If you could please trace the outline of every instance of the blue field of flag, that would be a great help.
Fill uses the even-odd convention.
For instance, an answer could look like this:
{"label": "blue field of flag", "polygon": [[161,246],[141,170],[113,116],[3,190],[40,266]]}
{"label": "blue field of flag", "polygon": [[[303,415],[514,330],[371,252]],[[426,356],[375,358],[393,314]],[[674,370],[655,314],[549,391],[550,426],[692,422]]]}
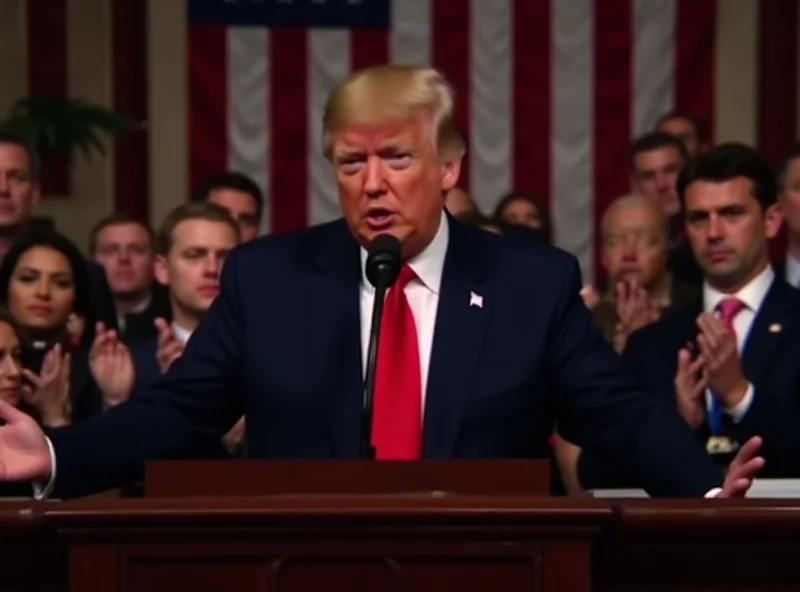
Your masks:
{"label": "blue field of flag", "polygon": [[208,24],[228,26],[251,26],[277,28],[287,27],[310,28],[341,28],[348,29],[371,28],[388,28],[390,24],[390,5],[392,0],[189,0],[189,21],[194,24]]}

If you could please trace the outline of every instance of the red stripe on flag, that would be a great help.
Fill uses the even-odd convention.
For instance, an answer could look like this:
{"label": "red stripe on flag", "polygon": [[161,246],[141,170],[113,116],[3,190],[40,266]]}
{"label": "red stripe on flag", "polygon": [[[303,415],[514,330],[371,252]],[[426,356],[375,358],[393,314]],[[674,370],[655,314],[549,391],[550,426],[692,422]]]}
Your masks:
{"label": "red stripe on flag", "polygon": [[[136,122],[144,122],[148,119],[147,98],[148,90],[146,33],[146,5],[138,0],[116,0],[111,4],[112,18],[112,55],[113,107]],[[116,139],[114,149],[114,201],[116,210],[147,220],[149,215],[149,178],[147,130],[137,128]]]}
{"label": "red stripe on flag", "polygon": [[389,31],[386,29],[353,29],[351,32],[351,70],[354,71],[371,66],[385,64],[389,62]]}
{"label": "red stripe on flag", "polygon": [[225,26],[190,25],[189,30],[189,48],[188,52],[189,70],[189,167],[190,191],[194,189],[205,176],[226,170],[228,165],[228,97],[227,36]]}
{"label": "red stripe on flag", "polygon": [[[434,1],[432,9],[432,59],[434,67],[442,71],[454,89],[456,109],[456,123],[469,140],[471,113],[471,39],[470,35],[471,13],[470,0],[447,0],[446,2]],[[469,153],[463,160],[459,185],[468,192],[470,190]]]}
{"label": "red stripe on flag", "polygon": [[[67,0],[29,0],[27,6],[28,91],[30,95],[46,95],[63,98],[69,96],[68,79]],[[68,162],[61,158],[53,158],[43,154],[42,191],[49,196],[66,196],[70,194],[71,186]]]}
{"label": "red stripe on flag", "polygon": [[513,147],[512,175],[513,189],[531,193],[540,200],[541,216],[550,235],[550,208],[552,158],[551,151],[551,69],[551,10],[550,1],[514,0],[512,16],[512,113]]}
{"label": "red stripe on flag", "polygon": [[627,159],[632,132],[631,127],[633,91],[631,50],[633,43],[631,0],[604,0],[595,4],[594,41],[594,117],[593,129],[594,205],[594,246],[596,278],[601,276],[601,251],[600,220],[605,210],[614,199],[629,191],[630,185]]}
{"label": "red stripe on flag", "polygon": [[269,165],[271,184],[269,192],[273,232],[283,232],[301,229],[308,226],[309,128],[308,117],[309,91],[306,73],[310,58],[306,30],[274,28],[269,32],[269,49],[271,70],[269,84],[271,111],[269,115],[271,133],[270,148],[271,161]]}
{"label": "red stripe on flag", "polygon": [[674,77],[675,83],[675,104],[677,109],[688,113],[697,118],[705,127],[706,139],[713,141],[714,135],[715,77],[715,61],[716,1],[677,0],[676,16]]}

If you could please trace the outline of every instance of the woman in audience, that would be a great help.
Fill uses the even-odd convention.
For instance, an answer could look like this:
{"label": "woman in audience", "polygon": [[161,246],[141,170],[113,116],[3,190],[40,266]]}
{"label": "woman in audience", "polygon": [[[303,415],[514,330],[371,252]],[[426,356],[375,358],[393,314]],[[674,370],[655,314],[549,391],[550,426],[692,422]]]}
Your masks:
{"label": "woman in audience", "polygon": [[534,197],[520,192],[512,191],[501,198],[496,207],[493,218],[499,222],[510,225],[524,226],[539,231],[546,242],[550,242],[549,224],[545,218],[544,213],[538,202]]}
{"label": "woman in audience", "polygon": [[69,329],[71,316],[80,317],[87,326],[94,326],[94,315],[90,305],[90,281],[82,255],[75,245],[62,235],[46,231],[25,234],[14,243],[0,265],[0,304],[6,307],[14,319],[23,329],[27,337],[21,351],[21,360],[27,379],[37,387],[34,377],[41,374],[49,376],[56,371],[68,373],[68,394],[64,401],[66,417],[62,423],[73,423],[83,421],[104,410],[106,399],[114,399],[118,393],[113,392],[116,385],[108,380],[108,373],[93,372],[89,362],[90,347],[86,343],[74,338]]}
{"label": "woman in audience", "polygon": [[[69,416],[67,412],[69,396],[69,364],[61,364],[57,349],[52,350],[45,357],[41,374],[37,374],[22,368],[22,354],[25,341],[24,332],[22,328],[7,310],[0,308],[0,399],[22,410],[36,418],[45,427],[59,427],[69,423]],[[69,363],[69,355],[65,358]]]}

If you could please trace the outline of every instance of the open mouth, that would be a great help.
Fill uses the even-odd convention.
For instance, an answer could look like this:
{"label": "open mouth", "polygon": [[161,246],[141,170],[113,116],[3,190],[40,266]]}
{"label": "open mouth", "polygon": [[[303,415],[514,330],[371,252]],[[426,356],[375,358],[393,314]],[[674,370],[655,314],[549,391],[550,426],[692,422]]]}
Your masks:
{"label": "open mouth", "polygon": [[380,208],[370,209],[366,217],[366,222],[369,227],[374,230],[383,230],[391,226],[395,215],[394,213],[386,209]]}

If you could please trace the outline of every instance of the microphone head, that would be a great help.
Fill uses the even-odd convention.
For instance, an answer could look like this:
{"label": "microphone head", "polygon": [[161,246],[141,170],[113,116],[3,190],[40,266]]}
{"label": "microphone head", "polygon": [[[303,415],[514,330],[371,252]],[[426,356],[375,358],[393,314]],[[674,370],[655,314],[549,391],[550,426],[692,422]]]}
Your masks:
{"label": "microphone head", "polygon": [[387,233],[376,235],[369,246],[365,272],[370,283],[377,289],[387,289],[398,279],[402,264],[402,245],[396,237]]}

